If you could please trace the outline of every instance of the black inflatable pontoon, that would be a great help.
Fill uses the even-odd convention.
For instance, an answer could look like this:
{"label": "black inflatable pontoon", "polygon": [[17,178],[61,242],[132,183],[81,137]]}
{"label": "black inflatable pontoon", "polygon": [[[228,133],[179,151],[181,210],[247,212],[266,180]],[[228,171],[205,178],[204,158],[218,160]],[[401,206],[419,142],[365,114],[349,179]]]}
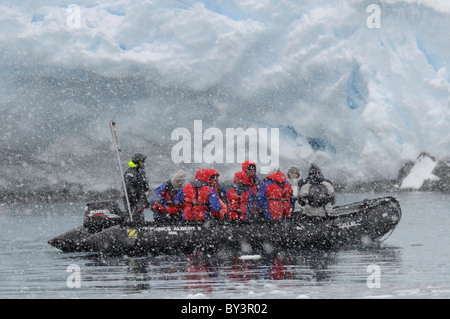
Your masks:
{"label": "black inflatable pontoon", "polygon": [[83,225],[48,241],[50,245],[67,252],[96,252],[110,254],[141,255],[178,252],[213,251],[222,248],[232,248],[248,250],[297,248],[302,247],[335,247],[380,241],[394,230],[401,218],[401,207],[394,197],[383,197],[335,207],[331,216],[324,218],[313,218],[298,214],[293,218],[275,221],[259,218],[248,221],[226,221],[210,220],[199,222],[180,221],[169,224],[160,224],[153,222],[146,222],[144,226],[125,225],[122,221],[122,213],[115,202],[105,202],[91,203],[86,206]]}

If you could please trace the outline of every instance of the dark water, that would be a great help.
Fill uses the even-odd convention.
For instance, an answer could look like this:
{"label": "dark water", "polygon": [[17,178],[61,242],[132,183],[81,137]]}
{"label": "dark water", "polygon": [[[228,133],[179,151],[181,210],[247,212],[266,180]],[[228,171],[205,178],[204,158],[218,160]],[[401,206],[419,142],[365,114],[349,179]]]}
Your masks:
{"label": "dark water", "polygon": [[[404,215],[397,229],[380,246],[365,247],[361,246],[335,250],[303,250],[255,254],[223,251],[213,255],[170,255],[134,258],[128,257],[103,257],[87,253],[63,253],[47,244],[47,240],[81,224],[84,203],[35,204],[16,206],[0,206],[0,298],[147,298],[268,299],[327,298],[450,298],[450,236],[448,231],[450,223],[450,196],[433,193],[403,193],[394,195],[399,199]],[[381,197],[386,194],[340,194],[338,204],[350,203],[367,198]]]}

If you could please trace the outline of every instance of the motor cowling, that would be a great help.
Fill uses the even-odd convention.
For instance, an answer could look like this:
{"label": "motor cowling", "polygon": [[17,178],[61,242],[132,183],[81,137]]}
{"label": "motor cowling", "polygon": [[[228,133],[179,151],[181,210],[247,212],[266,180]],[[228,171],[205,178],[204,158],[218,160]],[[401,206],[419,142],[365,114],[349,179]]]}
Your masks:
{"label": "motor cowling", "polygon": [[114,201],[103,201],[101,202],[95,202],[87,203],[85,207],[83,225],[89,232],[94,233],[98,232],[102,230],[119,224],[124,220],[123,213],[120,209],[118,203]]}

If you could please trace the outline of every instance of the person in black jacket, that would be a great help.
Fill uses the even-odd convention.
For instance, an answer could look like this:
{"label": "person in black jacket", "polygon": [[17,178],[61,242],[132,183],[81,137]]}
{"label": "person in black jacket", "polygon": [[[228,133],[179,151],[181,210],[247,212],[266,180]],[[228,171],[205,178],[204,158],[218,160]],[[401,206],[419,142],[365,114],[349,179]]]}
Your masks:
{"label": "person in black jacket", "polygon": [[[129,163],[128,162],[129,167],[124,174],[125,185],[126,189],[126,195],[128,195],[128,199],[130,206],[132,218],[135,224],[143,224],[145,220],[143,212],[144,208],[149,208],[149,202],[147,198],[147,192],[149,191],[149,187],[146,176],[145,165],[146,156],[140,153],[133,154]],[[127,201],[124,195],[124,204],[127,211],[128,209]]]}
{"label": "person in black jacket", "polygon": [[336,198],[334,186],[331,181],[325,179],[319,167],[315,164],[311,164],[308,176],[302,184],[299,183],[299,198],[298,200],[302,208],[303,213],[308,216],[321,217],[325,217],[331,214]]}

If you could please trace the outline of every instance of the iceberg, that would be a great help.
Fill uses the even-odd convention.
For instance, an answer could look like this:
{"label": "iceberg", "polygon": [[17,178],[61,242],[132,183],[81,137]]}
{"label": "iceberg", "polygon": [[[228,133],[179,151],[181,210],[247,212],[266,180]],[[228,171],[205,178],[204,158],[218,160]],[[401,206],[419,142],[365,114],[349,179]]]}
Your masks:
{"label": "iceberg", "polygon": [[401,189],[410,189],[419,190],[427,180],[432,181],[439,181],[440,179],[439,177],[433,174],[433,171],[437,165],[437,162],[430,157],[425,154],[421,154],[412,167],[408,175],[402,180]]}
{"label": "iceberg", "polygon": [[440,191],[444,193],[450,193],[450,161],[449,159],[442,161],[438,160],[433,156],[424,152],[418,156],[418,158],[405,164],[400,170],[397,180],[391,186],[401,191]]}
{"label": "iceberg", "polygon": [[[394,178],[404,163],[415,159],[423,151],[434,155],[438,160],[450,158],[450,43],[447,38],[450,27],[450,2],[443,0],[382,0],[377,2],[362,0],[320,1],[135,1],[113,0],[97,2],[44,0],[40,1],[8,0],[0,3],[0,125],[2,129],[0,159],[0,188],[5,190],[46,185],[80,185],[87,190],[102,190],[120,186],[108,124],[111,119],[117,123],[123,148],[123,164],[136,150],[148,154],[147,176],[156,186],[182,167],[192,177],[200,166],[213,166],[221,172],[222,179],[232,179],[232,173],[240,169],[240,163],[173,163],[171,153],[176,141],[171,140],[171,133],[178,128],[192,129],[195,120],[202,120],[205,128],[214,128],[225,134],[227,128],[276,128],[280,130],[279,165],[282,170],[296,163],[305,175],[311,162],[319,164],[327,178],[343,183]],[[422,178],[412,175],[403,185],[417,187]],[[430,178],[431,165],[422,170]]]}

